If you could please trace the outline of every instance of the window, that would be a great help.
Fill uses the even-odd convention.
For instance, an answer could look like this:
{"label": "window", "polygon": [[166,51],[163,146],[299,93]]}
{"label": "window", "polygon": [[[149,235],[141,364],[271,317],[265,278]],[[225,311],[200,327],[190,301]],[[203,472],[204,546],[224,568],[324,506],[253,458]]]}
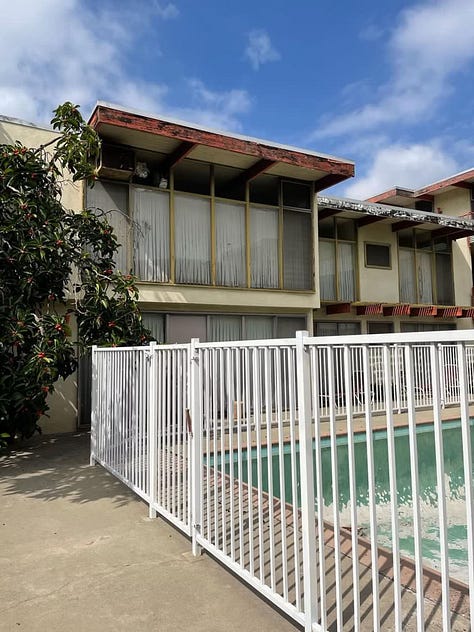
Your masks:
{"label": "window", "polygon": [[211,284],[211,243],[210,220],[210,204],[209,199],[180,194],[175,194],[174,199],[175,225],[175,277],[176,283],[196,284]]}
{"label": "window", "polygon": [[366,267],[373,267],[391,269],[391,253],[389,244],[385,244],[365,243],[365,263]]}
{"label": "window", "polygon": [[368,322],[367,327],[368,325],[368,334],[388,334],[394,332],[394,324],[391,322]]}
{"label": "window", "polygon": [[430,323],[402,322],[400,325],[400,329],[402,333],[416,332],[433,331],[441,331],[456,330],[456,323]]}
{"label": "window", "polygon": [[169,212],[169,193],[150,189],[134,188],[134,207],[133,218],[135,223],[134,230],[134,255],[135,273],[139,279],[149,281],[166,282],[170,280],[170,252],[169,233],[170,229]]}
{"label": "window", "polygon": [[198,338],[202,341],[214,341],[255,340],[277,338],[294,338],[297,331],[306,329],[306,320],[304,316],[284,315],[286,316],[217,314],[208,315],[198,314],[169,314],[149,312],[142,312],[143,324],[151,331],[153,339],[161,343],[187,343],[193,338]]}
{"label": "window", "polygon": [[356,230],[354,221],[349,219],[332,217],[321,221],[319,225],[320,239],[319,246],[320,280],[321,299],[326,301],[330,300],[337,301],[353,301],[356,297],[356,266],[355,262],[356,248]]}
{"label": "window", "polygon": [[454,300],[451,249],[451,241],[441,238],[433,239],[431,231],[416,229],[407,229],[400,232],[398,237],[399,245],[400,301],[410,303],[450,305]]}
{"label": "window", "polygon": [[361,327],[359,322],[349,322],[327,321],[314,322],[314,328],[315,336],[326,336],[349,335],[356,335],[360,334],[360,329]]}
{"label": "window", "polygon": [[115,257],[115,262],[117,269],[125,273],[129,271],[130,267],[128,263],[127,242],[127,237],[129,228],[128,215],[128,194],[129,190],[127,185],[117,183],[97,181],[93,187],[88,187],[86,191],[86,207],[103,211],[106,215],[108,221],[111,225],[117,238],[119,246],[118,251]]}
{"label": "window", "polygon": [[[140,183],[126,184],[99,182],[87,192],[88,203],[111,212],[111,220],[122,246],[118,256],[119,268],[128,272],[131,267],[128,258],[132,252],[134,272],[141,281],[163,283],[209,285],[223,287],[280,289],[303,291],[313,289],[313,224],[311,207],[312,187],[295,181],[282,183],[279,177],[261,175],[247,186],[239,169],[184,160],[173,168],[170,178],[170,190]],[[290,207],[283,207],[281,203],[284,196]],[[133,236],[133,244],[128,243],[129,233]],[[243,186],[245,194],[238,193]],[[128,226],[128,213],[132,222]]]}

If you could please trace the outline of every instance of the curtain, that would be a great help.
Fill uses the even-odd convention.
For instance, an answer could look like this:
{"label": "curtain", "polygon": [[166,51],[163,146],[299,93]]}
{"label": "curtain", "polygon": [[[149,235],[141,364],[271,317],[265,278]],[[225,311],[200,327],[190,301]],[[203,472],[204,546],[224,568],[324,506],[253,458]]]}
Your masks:
{"label": "curtain", "polygon": [[416,282],[414,272],[415,268],[415,257],[413,251],[407,250],[399,249],[399,262],[400,284],[400,302],[415,303],[417,302]]}
{"label": "curtain", "polygon": [[437,299],[437,303],[443,305],[452,305],[454,302],[453,292],[452,269],[451,255],[441,254],[436,254],[436,279]]}
{"label": "curtain", "polygon": [[266,316],[245,316],[245,339],[250,340],[256,340],[269,339],[274,337],[273,330],[273,318]]}
{"label": "curtain", "polygon": [[285,210],[283,217],[283,245],[284,287],[287,289],[312,289],[312,238],[311,213],[289,211]]}
{"label": "curtain", "polygon": [[216,237],[216,281],[218,285],[242,287],[246,285],[246,259],[245,206],[222,202],[216,202],[215,207]]}
{"label": "curtain", "polygon": [[164,343],[165,339],[164,330],[164,326],[165,316],[162,314],[150,313],[142,313],[142,320],[145,327],[151,331],[152,337],[155,341],[160,343]]}
{"label": "curtain", "polygon": [[175,209],[175,263],[176,267],[175,274],[177,283],[199,284],[210,284],[211,278],[210,271],[211,249],[210,204],[208,199],[192,197],[175,193],[174,199]]}
{"label": "curtain", "polygon": [[322,300],[336,300],[336,285],[335,262],[335,243],[332,242],[320,241],[319,246],[319,262],[320,284],[320,292]]}
{"label": "curtain", "polygon": [[117,238],[119,246],[118,251],[115,256],[114,261],[117,269],[125,273],[129,271],[127,259],[127,249],[129,225],[128,210],[128,185],[115,183],[101,182],[97,181],[93,187],[88,187],[86,191],[86,207],[105,212],[107,219],[111,225]]}
{"label": "curtain", "polygon": [[282,317],[278,316],[277,319],[277,338],[294,338],[297,331],[302,331],[306,330],[306,318],[302,317]]}
{"label": "curtain", "polygon": [[338,300],[351,301],[355,299],[355,280],[354,257],[354,245],[350,243],[345,243],[339,242],[337,245],[337,259],[338,281]]}
{"label": "curtain", "polygon": [[242,339],[242,318],[239,316],[215,315],[217,316],[210,316],[209,322],[208,341],[236,341]]}
{"label": "curtain", "polygon": [[169,193],[135,188],[134,193],[134,217],[135,225],[134,254],[135,272],[139,279],[149,281],[166,282],[170,280],[170,257],[169,236],[170,232],[169,221]]}
{"label": "curtain", "polygon": [[273,209],[250,207],[251,268],[251,286],[259,288],[277,288],[279,284],[278,243],[278,211]]}
{"label": "curtain", "polygon": [[433,300],[432,267],[432,258],[431,253],[427,253],[418,251],[416,255],[417,276],[418,282],[418,302],[425,304],[431,304]]}

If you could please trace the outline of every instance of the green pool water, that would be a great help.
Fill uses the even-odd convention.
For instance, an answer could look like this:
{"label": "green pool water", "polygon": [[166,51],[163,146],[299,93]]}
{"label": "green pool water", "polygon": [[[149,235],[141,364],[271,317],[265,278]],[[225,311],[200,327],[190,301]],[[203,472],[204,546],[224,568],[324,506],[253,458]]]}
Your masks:
{"label": "green pool water", "polygon": [[[467,534],[461,428],[459,420],[443,423],[443,437],[450,568],[450,574],[467,582]],[[439,567],[438,495],[436,481],[435,446],[433,423],[417,426],[417,442],[419,469],[420,499],[422,516],[422,545],[425,562],[435,567]],[[399,513],[400,545],[402,554],[413,556],[414,549],[410,463],[408,428],[396,428],[395,433],[395,447],[397,474],[397,490]],[[337,442],[338,478],[339,498],[333,499],[331,469],[331,449],[329,439],[323,439],[321,455],[323,498],[322,513],[327,520],[331,521],[336,501],[341,517],[341,525],[350,525],[349,502],[349,477],[347,436],[339,436]],[[387,435],[386,431],[374,431],[374,455],[376,490],[378,541],[381,546],[391,547],[392,538],[391,531]],[[369,535],[369,521],[366,436],[362,433],[354,436],[358,517],[359,526]],[[289,444],[285,444],[283,457],[284,477],[284,497],[286,502],[293,503],[291,480],[291,457]],[[272,450],[270,469],[274,496],[281,498],[279,446],[275,445]],[[242,451],[242,479],[248,483],[248,458],[251,457],[252,485],[257,487],[257,448]],[[262,446],[262,487],[265,492],[269,489],[269,469],[267,448]],[[232,456],[234,475],[239,476],[238,455],[235,451]],[[231,455],[226,453],[225,472],[230,473]],[[474,420],[471,419],[471,445],[474,449]],[[299,469],[299,457],[297,453],[297,472]],[[299,505],[299,488],[297,501]]]}

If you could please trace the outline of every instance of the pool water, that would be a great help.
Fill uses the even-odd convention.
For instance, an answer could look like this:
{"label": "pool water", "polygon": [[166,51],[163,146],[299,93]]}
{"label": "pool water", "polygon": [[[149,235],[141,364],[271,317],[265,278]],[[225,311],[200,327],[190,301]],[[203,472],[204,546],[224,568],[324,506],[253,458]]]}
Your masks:
{"label": "pool water", "polygon": [[[450,575],[467,582],[467,534],[461,428],[460,421],[443,422],[443,436],[446,498],[448,521],[448,544],[450,563]],[[419,472],[420,500],[422,516],[422,548],[425,563],[439,569],[440,556],[438,518],[438,497],[436,481],[435,443],[433,423],[417,426],[417,441]],[[402,554],[413,557],[414,546],[408,427],[395,429],[395,445],[400,544]],[[378,540],[380,545],[391,549],[392,536],[391,530],[387,435],[386,431],[374,431],[375,491],[376,495]],[[366,434],[361,433],[354,436],[358,522],[363,534],[370,535],[369,522]],[[346,435],[337,438],[338,481],[339,495],[337,500],[342,526],[350,526],[348,448]],[[334,504],[331,471],[331,450],[329,439],[323,439],[321,455],[324,518],[332,522]],[[285,480],[284,501],[292,504],[291,467],[290,445],[285,443],[283,461]],[[274,496],[281,497],[279,469],[279,446],[275,445],[272,451],[271,473]],[[263,491],[268,491],[268,452],[266,447],[261,447]],[[253,486],[257,485],[257,448],[250,450]],[[248,450],[243,450],[242,455],[242,472],[244,481],[248,483]],[[234,476],[238,475],[237,455],[234,451]],[[471,420],[471,447],[474,443],[474,420]],[[230,457],[227,453],[225,471],[230,472]]]}

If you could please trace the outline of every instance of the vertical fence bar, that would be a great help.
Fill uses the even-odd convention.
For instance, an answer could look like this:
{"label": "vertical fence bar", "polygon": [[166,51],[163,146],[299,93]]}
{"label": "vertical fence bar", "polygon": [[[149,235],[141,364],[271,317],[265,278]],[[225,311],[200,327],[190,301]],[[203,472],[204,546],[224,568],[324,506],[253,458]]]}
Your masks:
{"label": "vertical fence bar", "polygon": [[352,573],[354,604],[353,624],[355,632],[359,632],[360,628],[360,600],[359,577],[358,535],[357,506],[357,490],[354,433],[353,420],[351,380],[353,372],[351,349],[349,345],[344,345],[343,349],[344,357],[343,359],[344,371],[346,415],[349,475],[349,485],[351,528],[352,560]]}
{"label": "vertical fence bar", "polygon": [[379,576],[378,561],[377,526],[377,515],[375,485],[374,439],[373,438],[371,402],[372,397],[369,352],[369,346],[365,344],[362,348],[363,376],[363,399],[365,411],[368,481],[371,554],[372,578],[373,608],[373,616],[372,631],[379,632],[380,628]]}
{"label": "vertical fence bar", "polygon": [[467,527],[468,553],[468,560],[470,612],[472,618],[474,612],[474,518],[473,514],[474,508],[474,504],[472,466],[471,427],[469,416],[467,370],[466,353],[466,348],[465,343],[457,342],[457,356],[459,371],[460,401],[464,475],[465,487]]}
{"label": "vertical fence bar", "polygon": [[149,359],[150,367],[149,371],[148,400],[148,445],[149,489],[149,518],[156,518],[157,514],[156,507],[156,477],[157,455],[157,406],[156,395],[157,373],[156,360],[157,362],[156,342],[151,342],[149,349]]}
{"label": "vertical fence bar", "polygon": [[425,629],[424,618],[424,597],[423,574],[423,564],[421,530],[421,514],[419,488],[417,443],[416,434],[415,391],[414,366],[414,359],[413,346],[408,343],[405,347],[405,363],[407,395],[410,459],[413,513],[414,545],[415,561],[416,583],[417,607],[417,630],[421,632]]}
{"label": "vertical fence bar", "polygon": [[[190,416],[192,425],[190,430],[191,442],[191,499],[192,551],[194,556],[201,555],[201,548],[197,541],[197,537],[201,534],[202,520],[202,430],[201,399],[199,388],[200,378],[200,358],[197,346],[199,339],[192,339],[189,351],[190,406]],[[209,460],[209,453],[207,457]]]}
{"label": "vertical fence bar", "polygon": [[[383,371],[386,413],[388,459],[390,494],[390,501],[392,536],[393,570],[394,606],[395,614],[395,632],[402,632],[401,588],[400,567],[400,552],[398,506],[398,500],[396,466],[395,437],[393,411],[394,407],[393,402],[393,378],[391,357],[391,351],[389,345],[383,345]],[[396,358],[398,355],[398,348],[396,347],[392,350]],[[399,386],[396,386],[396,396],[399,402]],[[399,385],[398,371],[395,375],[396,384]]]}
{"label": "vertical fence bar", "polygon": [[90,441],[91,439],[90,448],[90,464],[91,466],[95,464],[95,459],[97,455],[97,440],[98,432],[100,432],[99,424],[102,425],[103,421],[99,416],[97,408],[98,406],[98,386],[97,353],[97,346],[93,345],[91,353],[91,371],[92,375],[91,394],[91,430]]}
{"label": "vertical fence bar", "polygon": [[436,467],[439,525],[442,599],[443,632],[447,632],[451,629],[450,622],[449,568],[447,522],[445,484],[443,437],[442,420],[441,416],[442,398],[441,376],[444,371],[439,371],[441,345],[436,345],[432,343],[430,347],[432,393],[433,403],[433,410],[434,432],[436,459]]}
{"label": "vertical fence bar", "polygon": [[313,624],[317,622],[318,617],[317,604],[317,578],[316,557],[315,502],[313,468],[312,416],[311,411],[311,383],[310,358],[304,340],[309,334],[304,331],[298,331],[296,339],[297,387],[298,399],[298,414],[300,457],[300,476],[302,528],[304,590],[304,604],[305,632],[311,632]]}

